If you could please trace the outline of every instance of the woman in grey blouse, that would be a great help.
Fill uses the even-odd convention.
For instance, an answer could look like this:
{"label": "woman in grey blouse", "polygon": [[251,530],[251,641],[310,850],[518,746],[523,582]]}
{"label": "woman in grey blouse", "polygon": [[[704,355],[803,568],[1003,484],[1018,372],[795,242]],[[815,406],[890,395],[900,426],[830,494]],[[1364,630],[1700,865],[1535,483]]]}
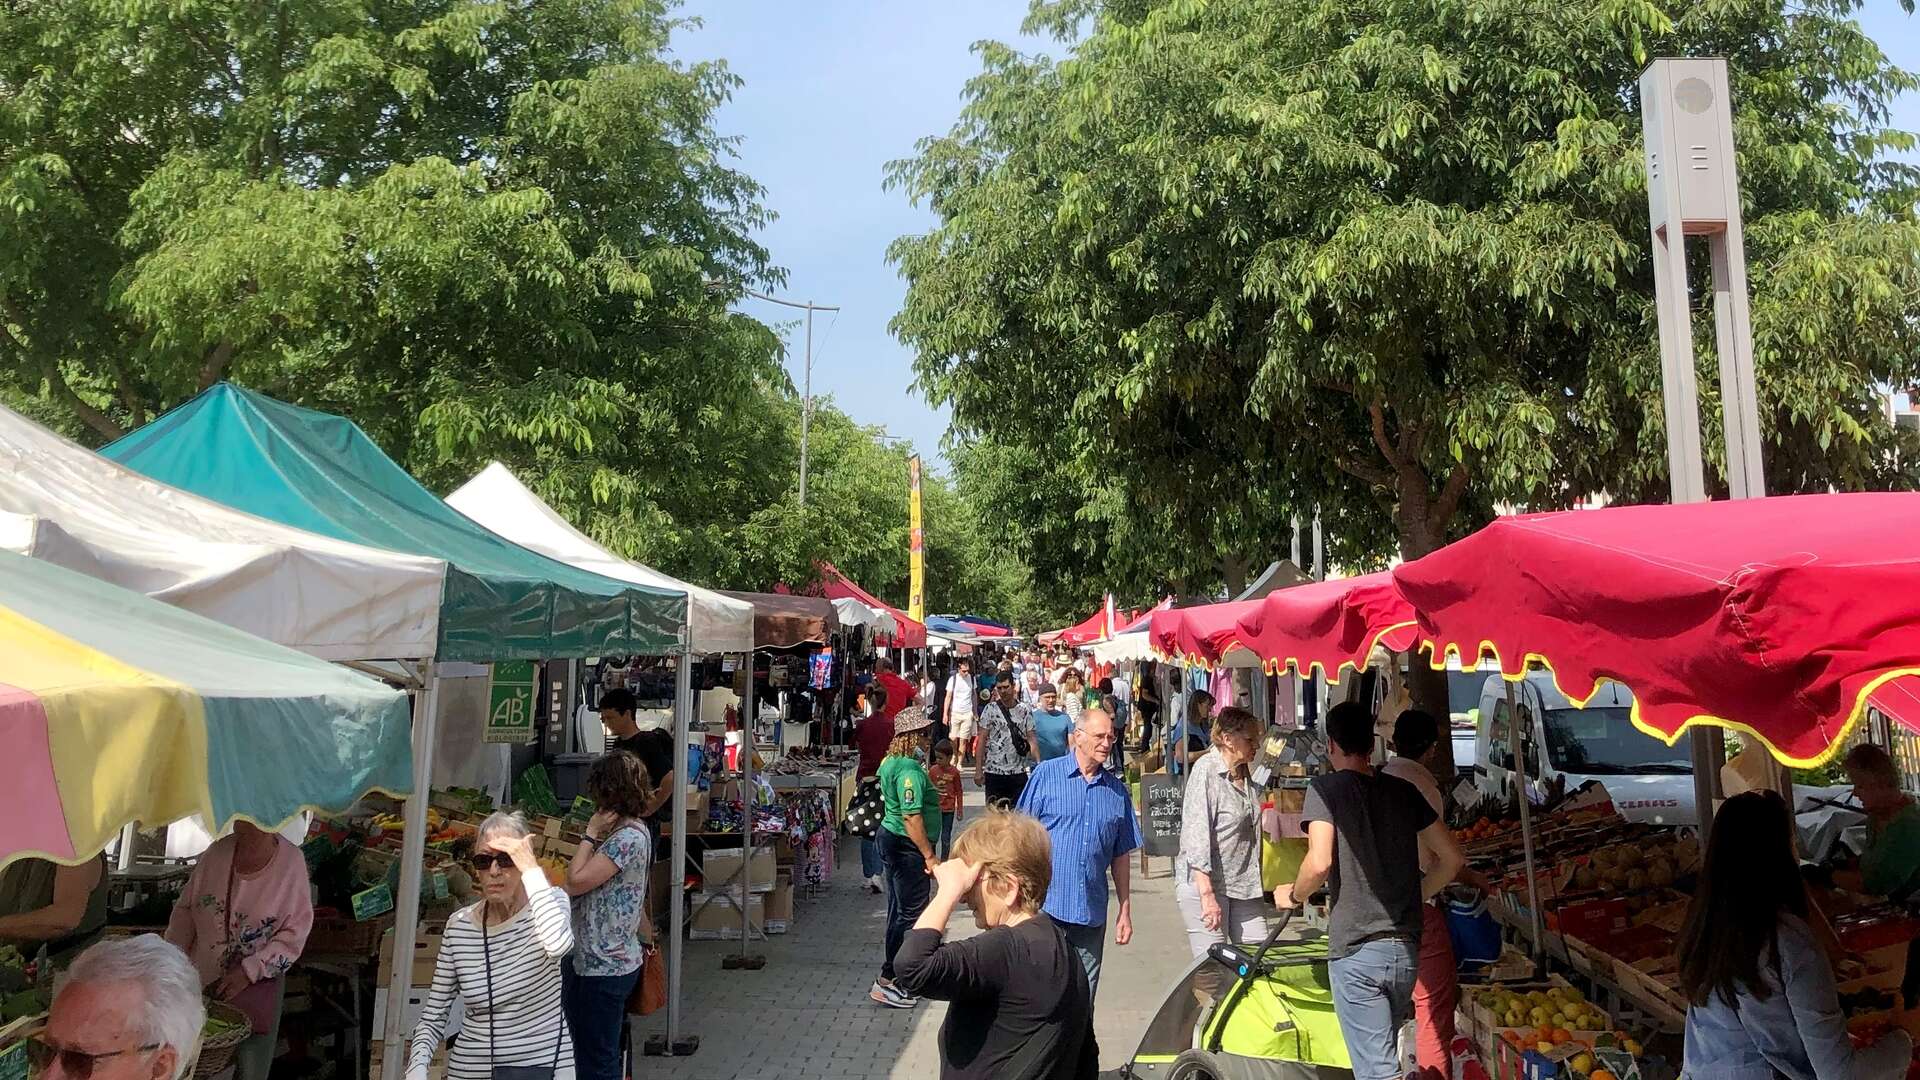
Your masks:
{"label": "woman in grey blouse", "polygon": [[1267,904],[1261,878],[1259,823],[1260,792],[1248,773],[1259,738],[1260,721],[1244,708],[1224,708],[1214,723],[1212,747],[1191,762],[1184,795],[1180,851],[1175,864],[1176,897],[1196,959],[1217,942],[1256,942],[1265,936]]}

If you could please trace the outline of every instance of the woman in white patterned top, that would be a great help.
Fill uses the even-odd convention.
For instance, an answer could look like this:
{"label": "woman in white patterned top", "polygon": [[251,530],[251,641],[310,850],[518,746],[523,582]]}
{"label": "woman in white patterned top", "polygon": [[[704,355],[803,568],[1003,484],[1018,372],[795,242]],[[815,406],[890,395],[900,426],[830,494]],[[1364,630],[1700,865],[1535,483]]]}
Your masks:
{"label": "woman in white patterned top", "polygon": [[1192,761],[1185,789],[1180,849],[1175,864],[1175,898],[1185,922],[1194,958],[1200,958],[1216,942],[1244,943],[1258,940],[1266,934],[1266,901],[1261,878],[1259,823],[1260,791],[1249,774],[1259,738],[1260,721],[1247,710],[1229,706],[1215,719],[1213,746]]}
{"label": "woman in white patterned top", "polygon": [[431,1059],[445,1038],[453,998],[460,997],[464,1015],[459,1039],[448,1058],[448,1080],[490,1080],[495,1065],[553,1068],[555,1080],[575,1080],[574,1055],[562,1008],[562,962],[574,945],[567,895],[550,885],[535,857],[525,821],[516,814],[495,813],[478,830],[472,866],[485,898],[479,903],[455,912],[447,923],[430,993],[409,1045],[407,1080],[425,1080]]}
{"label": "woman in white patterned top", "polygon": [[620,1039],[629,996],[641,972],[645,951],[641,941],[652,857],[652,838],[642,819],[653,790],[647,770],[637,755],[618,749],[593,762],[584,787],[597,809],[573,858],[565,890],[574,900],[572,912],[576,948],[563,973],[563,1002],[573,1039],[580,1080],[621,1080],[625,1073]]}

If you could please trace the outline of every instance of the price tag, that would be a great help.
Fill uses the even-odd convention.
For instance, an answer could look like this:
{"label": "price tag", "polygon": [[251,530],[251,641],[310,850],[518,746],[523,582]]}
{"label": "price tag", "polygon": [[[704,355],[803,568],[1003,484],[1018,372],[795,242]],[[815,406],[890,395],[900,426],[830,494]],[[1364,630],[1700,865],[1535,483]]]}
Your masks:
{"label": "price tag", "polygon": [[443,872],[436,871],[431,876],[431,892],[434,900],[443,900],[449,897],[449,885],[447,875]]}
{"label": "price tag", "polygon": [[597,810],[596,804],[590,799],[584,796],[576,796],[568,813],[568,817],[584,820],[590,819]]}
{"label": "price tag", "polygon": [[393,892],[385,882],[351,896],[352,915],[356,921],[363,921],[393,910],[394,906]]}

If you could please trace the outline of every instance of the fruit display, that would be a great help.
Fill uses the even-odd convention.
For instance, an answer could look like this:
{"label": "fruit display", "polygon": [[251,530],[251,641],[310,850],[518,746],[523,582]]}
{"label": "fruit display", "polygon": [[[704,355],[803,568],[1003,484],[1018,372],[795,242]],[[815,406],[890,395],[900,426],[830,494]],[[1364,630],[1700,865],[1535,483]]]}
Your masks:
{"label": "fruit display", "polygon": [[1648,844],[1618,843],[1595,849],[1585,863],[1573,867],[1570,883],[1575,891],[1601,890],[1616,895],[1626,895],[1673,887],[1680,878],[1696,871],[1699,864],[1699,848],[1696,840],[1671,837]]}
{"label": "fruit display", "polygon": [[1475,999],[1497,1022],[1501,1029],[1521,1034],[1520,1043],[1550,1042],[1555,1044],[1573,1041],[1575,1032],[1603,1032],[1611,1029],[1609,1018],[1597,1007],[1586,1001],[1578,989],[1569,985],[1555,985],[1530,991],[1494,988],[1481,992]]}

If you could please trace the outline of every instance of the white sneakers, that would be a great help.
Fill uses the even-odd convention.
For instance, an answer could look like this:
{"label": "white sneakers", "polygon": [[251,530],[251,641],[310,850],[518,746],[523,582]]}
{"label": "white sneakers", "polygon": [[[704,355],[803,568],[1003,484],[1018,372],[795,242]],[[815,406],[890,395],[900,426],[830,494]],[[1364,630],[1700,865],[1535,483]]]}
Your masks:
{"label": "white sneakers", "polygon": [[883,893],[883,880],[882,875],[874,875],[865,880],[870,893],[877,895]]}
{"label": "white sneakers", "polygon": [[899,1009],[911,1009],[917,1005],[917,998],[901,990],[897,986],[877,980],[872,985],[869,996],[872,1001],[887,1007]]}

